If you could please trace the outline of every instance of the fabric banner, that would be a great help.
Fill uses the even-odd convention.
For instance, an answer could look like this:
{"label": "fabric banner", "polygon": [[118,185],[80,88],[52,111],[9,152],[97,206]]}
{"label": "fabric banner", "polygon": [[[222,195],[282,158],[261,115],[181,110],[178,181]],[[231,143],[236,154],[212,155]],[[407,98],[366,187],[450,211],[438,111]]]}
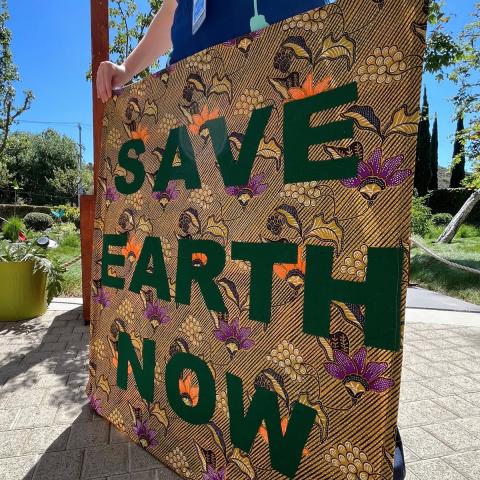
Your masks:
{"label": "fabric banner", "polygon": [[401,375],[403,323],[408,275],[410,215],[427,8],[425,0],[340,0],[332,5],[295,16],[263,30],[205,50],[117,93],[106,107],[95,223],[89,396],[95,410],[185,479],[211,480],[272,479],[282,478],[352,480],[391,479]]}

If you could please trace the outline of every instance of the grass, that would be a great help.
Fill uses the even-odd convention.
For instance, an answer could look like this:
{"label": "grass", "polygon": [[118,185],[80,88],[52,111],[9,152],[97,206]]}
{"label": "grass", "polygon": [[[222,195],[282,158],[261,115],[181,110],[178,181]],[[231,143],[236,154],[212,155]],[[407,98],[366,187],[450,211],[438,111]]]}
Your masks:
{"label": "grass", "polygon": [[[80,242],[80,235],[78,231],[63,228],[53,231],[50,237],[56,240],[59,244],[58,248],[49,250],[49,256],[63,264],[67,263],[81,255]],[[64,275],[65,279],[63,283],[61,295],[68,297],[82,297],[81,272],[81,261],[75,263],[68,267]]]}
{"label": "grass", "polygon": [[[422,287],[470,302],[480,306],[480,275],[471,274],[463,271],[451,268],[429,256],[418,248],[413,248],[412,252],[410,281]],[[480,270],[480,228],[464,224],[452,243],[444,245],[434,243],[442,230],[441,226],[432,228],[424,241],[429,248],[444,258],[454,262]]]}

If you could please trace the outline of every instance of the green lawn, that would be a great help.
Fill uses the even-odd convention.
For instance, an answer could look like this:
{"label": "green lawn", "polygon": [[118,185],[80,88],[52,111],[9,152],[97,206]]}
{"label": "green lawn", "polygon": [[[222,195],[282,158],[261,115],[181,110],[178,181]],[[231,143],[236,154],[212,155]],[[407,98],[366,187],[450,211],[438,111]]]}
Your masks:
{"label": "green lawn", "polygon": [[[49,255],[52,259],[56,259],[63,264],[67,263],[76,258],[80,255],[80,238],[79,233],[69,233],[60,239],[58,248],[50,250]],[[67,268],[67,270],[64,275],[65,279],[63,286],[61,295],[68,297],[82,297],[81,278],[81,262],[78,261]],[[58,239],[52,235],[53,238]]]}
{"label": "green lawn", "polygon": [[[430,257],[418,248],[413,248],[412,252],[410,281],[422,287],[458,298],[480,305],[480,275],[472,274],[451,268]],[[480,237],[461,238],[457,236],[450,245],[439,245],[430,240],[423,240],[429,248],[448,260],[480,270]]]}

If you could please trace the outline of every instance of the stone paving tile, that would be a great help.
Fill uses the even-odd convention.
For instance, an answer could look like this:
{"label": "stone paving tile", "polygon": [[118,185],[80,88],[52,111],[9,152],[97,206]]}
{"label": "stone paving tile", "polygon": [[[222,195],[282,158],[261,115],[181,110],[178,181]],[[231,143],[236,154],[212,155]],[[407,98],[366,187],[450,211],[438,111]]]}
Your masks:
{"label": "stone paving tile", "polygon": [[480,456],[478,451],[476,452],[468,452],[445,457],[443,460],[457,471],[463,475],[468,479],[473,480],[478,480],[480,477]]}
{"label": "stone paving tile", "polygon": [[123,443],[130,442],[130,439],[126,433],[120,431],[111,424],[110,425],[110,437],[109,442],[110,444]]}
{"label": "stone paving tile", "polygon": [[419,427],[412,427],[414,428],[402,429],[400,430],[403,442],[406,448],[412,451],[417,458],[422,459],[426,459],[438,457],[454,453],[455,451],[430,433]]}
{"label": "stone paving tile", "polygon": [[413,426],[421,426],[443,421],[451,420],[457,418],[454,414],[430,400],[421,400],[407,403],[401,403],[399,410],[398,423],[400,427],[405,428]]}
{"label": "stone paving tile", "polygon": [[79,422],[87,422],[92,420],[93,414],[91,410],[89,405],[84,402],[75,403],[60,405],[56,413],[54,421],[55,424],[71,424]]}
{"label": "stone paving tile", "polygon": [[0,431],[2,431],[9,430],[13,424],[17,415],[19,410],[17,409],[9,409],[7,410],[0,410]]}
{"label": "stone paving tile", "polygon": [[164,465],[142,448],[135,444],[130,442],[129,445],[130,471],[132,472],[145,470],[157,468],[160,468]]}
{"label": "stone paving tile", "polygon": [[14,457],[0,459],[0,480],[30,480],[37,462],[39,456],[33,455],[28,456]]}
{"label": "stone paving tile", "polygon": [[65,450],[70,432],[70,427],[62,426],[51,426],[47,427],[44,427],[26,430],[29,434],[24,444],[20,450],[22,454],[42,453],[46,451],[58,451]]}
{"label": "stone paving tile", "polygon": [[17,456],[21,454],[20,452],[28,438],[30,431],[28,430],[10,430],[8,431],[0,432],[0,458],[4,458],[12,456]]}
{"label": "stone paving tile", "polygon": [[83,469],[82,478],[88,479],[105,476],[111,476],[126,473],[128,473],[128,444],[118,444],[92,448],[87,448],[85,451],[85,457]]}
{"label": "stone paving tile", "polygon": [[72,449],[86,447],[92,447],[98,445],[104,445],[108,443],[109,431],[109,426],[106,421],[98,422],[77,423],[71,426],[71,432],[67,448]]}
{"label": "stone paving tile", "polygon": [[457,452],[468,450],[480,449],[480,437],[477,436],[471,433],[467,435],[465,434],[465,430],[462,426],[461,420],[456,420],[452,421],[439,423],[424,426],[423,428],[442,442]]}
{"label": "stone paving tile", "polygon": [[72,450],[68,451],[46,453],[41,456],[33,476],[33,480],[73,480],[81,478],[82,465],[84,454],[84,450]]}
{"label": "stone paving tile", "polygon": [[470,417],[480,416],[480,402],[478,406],[457,395],[453,395],[451,396],[445,396],[447,397],[437,396],[434,400],[435,402],[453,413],[461,418]]}
{"label": "stone paving tile", "polygon": [[417,462],[409,466],[409,470],[421,480],[465,480],[465,477],[441,459],[434,459]]}
{"label": "stone paving tile", "polygon": [[422,385],[421,383],[412,381],[402,381],[401,385],[400,398],[400,402],[407,402],[419,400],[433,399],[437,397],[437,393]]}
{"label": "stone paving tile", "polygon": [[20,409],[12,428],[17,429],[45,426],[52,425],[57,411],[57,407],[45,406],[39,407],[29,407]]}

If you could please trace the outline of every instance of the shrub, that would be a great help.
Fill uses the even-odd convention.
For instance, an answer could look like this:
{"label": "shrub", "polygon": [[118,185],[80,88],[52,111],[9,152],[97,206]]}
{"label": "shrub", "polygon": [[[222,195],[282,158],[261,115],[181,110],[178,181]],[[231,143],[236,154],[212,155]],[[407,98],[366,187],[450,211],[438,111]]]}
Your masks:
{"label": "shrub", "polygon": [[69,222],[74,223],[77,228],[80,228],[80,210],[79,208],[75,206],[66,205],[62,205],[57,208],[65,211],[65,213],[62,219],[65,222]]}
{"label": "shrub", "polygon": [[4,238],[13,242],[18,242],[18,237],[20,232],[26,228],[21,218],[17,217],[11,217],[6,221],[5,221],[2,227],[2,231]]}
{"label": "shrub", "polygon": [[432,222],[435,227],[443,226],[447,226],[451,221],[453,219],[453,215],[449,213],[437,213],[432,216]]}
{"label": "shrub", "polygon": [[61,246],[63,247],[67,247],[78,248],[80,245],[80,237],[78,233],[70,233],[65,235],[61,241]]}
{"label": "shrub", "polygon": [[476,238],[480,237],[480,227],[468,224],[463,224],[460,228],[455,237],[456,238]]}
{"label": "shrub", "polygon": [[50,215],[43,213],[39,213],[33,212],[27,214],[24,218],[24,220],[26,227],[35,231],[43,231],[47,229],[52,227],[53,223],[53,219]]}
{"label": "shrub", "polygon": [[4,204],[0,204],[0,217],[7,218],[14,216],[24,218],[28,213],[33,212],[38,212],[50,214],[51,210],[51,207],[45,206],[23,205]]}
{"label": "shrub", "polygon": [[421,236],[425,236],[428,232],[430,228],[432,215],[430,208],[427,207],[424,202],[424,198],[418,197],[413,198],[412,213],[412,229],[413,233]]}
{"label": "shrub", "polygon": [[[425,203],[431,209],[433,214],[440,213],[449,213],[453,215],[457,214],[460,209],[473,192],[471,189],[463,188],[458,188],[454,189],[441,189],[430,192],[425,198],[426,199]],[[472,223],[480,223],[480,204],[477,204],[467,219],[467,222]]]}

